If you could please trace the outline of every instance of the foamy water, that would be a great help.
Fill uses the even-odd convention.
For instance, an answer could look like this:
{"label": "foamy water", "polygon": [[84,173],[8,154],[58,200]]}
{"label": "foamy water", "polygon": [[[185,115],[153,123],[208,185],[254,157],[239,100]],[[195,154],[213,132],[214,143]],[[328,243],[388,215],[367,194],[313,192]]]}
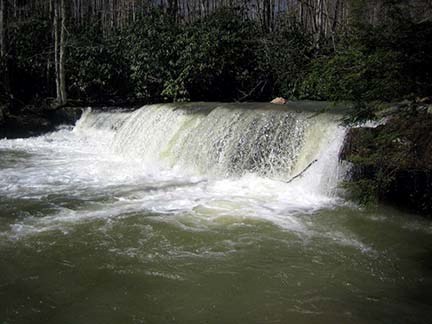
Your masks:
{"label": "foamy water", "polygon": [[[302,175],[292,180],[301,169],[279,179],[273,174],[257,174],[252,171],[243,172],[226,177],[214,172],[204,173],[199,167],[194,169],[195,161],[189,161],[189,168],[185,171],[181,168],[189,156],[180,158],[181,162],[168,165],[172,157],[163,158],[145,153],[146,160],[139,156],[145,148],[134,149],[126,153],[124,148],[141,142],[141,135],[147,132],[147,137],[164,137],[163,133],[153,134],[148,125],[130,127],[131,122],[137,123],[133,113],[92,113],[88,110],[74,128],[62,128],[53,133],[34,138],[10,140],[4,139],[0,141],[0,150],[5,154],[10,154],[12,161],[0,170],[0,196],[12,199],[48,200],[60,195],[88,202],[87,207],[77,210],[67,208],[54,202],[50,214],[42,218],[30,216],[11,226],[12,233],[16,236],[37,232],[92,218],[111,218],[134,212],[146,212],[170,215],[165,218],[175,217],[186,213],[201,226],[203,221],[211,223],[221,218],[231,218],[233,222],[240,222],[246,218],[257,219],[270,222],[285,229],[300,233],[308,233],[308,227],[299,215],[311,213],[323,208],[331,208],[343,202],[337,195],[339,176],[338,154],[345,131],[333,122],[332,134],[315,144],[316,134],[309,134],[314,152],[304,149],[303,166],[316,159],[316,163],[307,168]],[[185,118],[195,118],[189,115],[170,110],[151,107],[149,113],[145,108],[141,114],[157,114],[153,123],[158,132],[166,132],[160,127],[166,124],[171,127],[171,133],[178,133],[184,126]],[[172,140],[172,135],[150,149],[156,151]],[[199,115],[192,129],[196,128],[207,117]],[[217,118],[221,119],[225,112],[217,112]],[[319,136],[326,132],[317,129]],[[97,202],[101,197],[105,197],[102,203]],[[172,155],[180,154],[176,150]],[[289,170],[297,168],[292,165]],[[212,169],[219,170],[217,165]],[[17,156],[12,152],[20,152]]]}

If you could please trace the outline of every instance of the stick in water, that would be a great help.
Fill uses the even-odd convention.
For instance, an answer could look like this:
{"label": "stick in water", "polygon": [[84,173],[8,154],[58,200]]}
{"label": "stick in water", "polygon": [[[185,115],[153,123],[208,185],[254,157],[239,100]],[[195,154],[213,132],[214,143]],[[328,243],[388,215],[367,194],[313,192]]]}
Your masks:
{"label": "stick in water", "polygon": [[302,176],[316,161],[317,163],[317,159],[314,160],[307,165],[305,169],[304,169],[298,174],[290,179],[291,180],[286,181],[286,183],[290,183],[297,178]]}

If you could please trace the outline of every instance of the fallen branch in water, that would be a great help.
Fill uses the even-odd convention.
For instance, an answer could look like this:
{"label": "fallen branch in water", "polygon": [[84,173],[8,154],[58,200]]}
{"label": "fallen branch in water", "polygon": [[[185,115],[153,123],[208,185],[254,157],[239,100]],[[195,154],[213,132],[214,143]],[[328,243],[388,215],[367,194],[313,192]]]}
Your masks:
{"label": "fallen branch in water", "polygon": [[286,183],[290,183],[297,178],[301,177],[314,163],[318,161],[316,158],[315,160],[314,160],[307,165],[305,169],[304,169],[298,174],[290,179],[291,180],[286,181]]}

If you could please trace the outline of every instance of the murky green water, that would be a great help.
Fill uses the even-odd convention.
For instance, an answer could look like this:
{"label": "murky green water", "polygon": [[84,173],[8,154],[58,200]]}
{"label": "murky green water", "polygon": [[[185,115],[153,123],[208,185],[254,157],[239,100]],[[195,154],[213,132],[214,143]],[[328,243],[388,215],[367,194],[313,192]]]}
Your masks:
{"label": "murky green water", "polygon": [[[185,214],[172,220],[166,215],[135,213],[119,215],[115,218],[93,220],[71,225],[61,230],[53,229],[18,239],[3,238],[0,244],[1,275],[0,280],[0,315],[4,323],[306,323],[430,323],[432,312],[432,237],[430,224],[386,210],[369,213],[342,208],[297,216],[312,224],[316,232],[309,235],[297,235],[264,221],[244,220],[231,216],[195,228],[190,226],[190,215]],[[2,211],[2,222],[15,222],[18,217],[9,212]],[[344,241],[349,237],[362,242],[360,247]],[[45,209],[36,203],[30,209],[34,211]],[[7,204],[24,204],[17,200]],[[29,204],[22,205],[29,212]]]}
{"label": "murky green water", "polygon": [[30,140],[0,140],[0,323],[249,323],[432,323],[432,222],[387,208],[365,211],[314,189],[312,185],[322,171],[318,166],[302,178],[289,184],[252,174],[229,178],[183,175],[173,170],[157,170],[137,160],[125,159],[113,154],[108,148],[112,140],[108,133],[81,133],[68,129]]}

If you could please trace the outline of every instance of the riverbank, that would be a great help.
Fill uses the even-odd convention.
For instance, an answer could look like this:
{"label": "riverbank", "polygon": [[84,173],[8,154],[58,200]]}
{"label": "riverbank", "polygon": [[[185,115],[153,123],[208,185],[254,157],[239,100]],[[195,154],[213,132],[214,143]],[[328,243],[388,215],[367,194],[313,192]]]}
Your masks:
{"label": "riverbank", "polygon": [[40,135],[54,130],[58,126],[62,124],[73,124],[81,115],[82,108],[78,107],[64,107],[56,109],[43,109],[33,106],[26,106],[23,110],[16,114],[5,110],[2,111],[2,118],[0,118],[0,138],[25,138]]}
{"label": "riverbank", "polygon": [[381,202],[389,203],[409,211],[414,211],[430,217],[432,213],[432,98],[425,98],[412,101],[405,101],[377,111],[374,116],[381,120],[382,124],[372,127],[351,128],[346,137],[344,147],[341,153],[341,159],[350,162],[352,166],[350,177],[346,184],[351,197],[363,204],[373,204]]}
{"label": "riverbank", "polygon": [[61,125],[73,125],[81,117],[82,111],[89,107],[100,110],[105,110],[107,111],[120,108],[125,109],[136,109],[152,101],[144,101],[136,99],[117,98],[95,101],[90,99],[86,100],[70,100],[65,104],[60,106],[56,104],[54,99],[47,98],[41,101],[26,105],[12,100],[0,106],[0,138],[24,138],[41,135],[54,130]]}

